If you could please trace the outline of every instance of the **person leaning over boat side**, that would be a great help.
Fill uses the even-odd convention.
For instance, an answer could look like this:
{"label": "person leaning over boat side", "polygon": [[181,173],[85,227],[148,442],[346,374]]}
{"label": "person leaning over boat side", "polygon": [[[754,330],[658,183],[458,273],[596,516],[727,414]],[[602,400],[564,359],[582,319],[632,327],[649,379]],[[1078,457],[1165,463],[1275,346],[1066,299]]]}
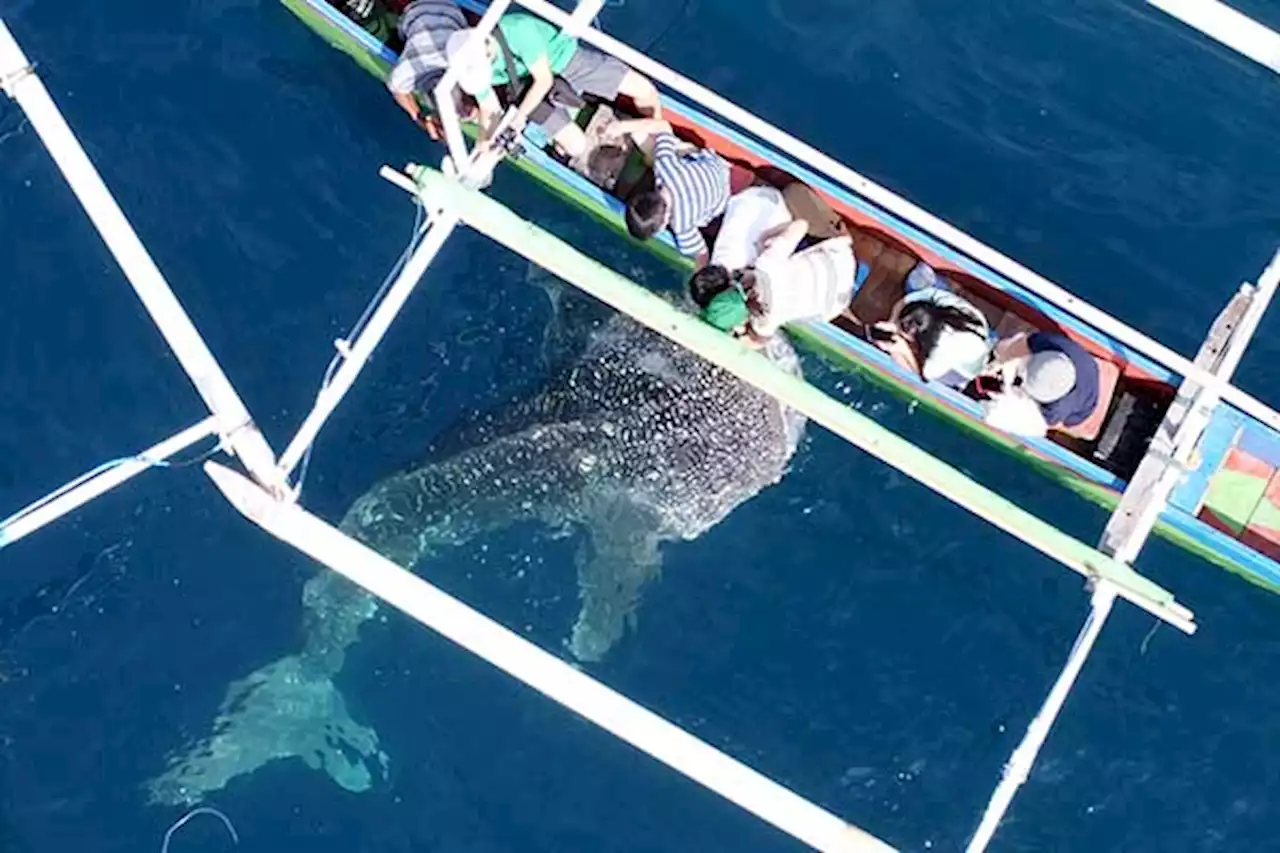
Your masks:
{"label": "person leaning over boat side", "polygon": [[847,223],[808,185],[788,175],[772,183],[757,182],[730,197],[712,247],[708,264],[693,273],[688,284],[690,296],[700,308],[704,308],[713,296],[729,287],[731,274],[754,264],[764,243],[794,220],[803,220],[808,223],[808,231],[797,248],[801,250],[827,239],[849,235]]}
{"label": "person leaning over boat side", "polygon": [[425,114],[415,94],[420,93],[434,109],[434,89],[448,67],[447,45],[451,36],[467,27],[467,23],[459,6],[452,0],[414,0],[403,9],[398,26],[405,43],[399,59],[388,75],[386,84],[394,99],[433,140],[441,139],[443,132],[438,116]]}
{"label": "person leaning over boat side", "polygon": [[705,321],[756,346],[764,345],[783,325],[807,319],[832,320],[848,307],[856,289],[857,264],[849,236],[831,238],[797,251],[799,245],[809,231],[809,222],[793,219],[784,229],[767,239],[754,265],[733,274],[730,286],[711,297],[701,314]]}
{"label": "person leaning over boat side", "polygon": [[[515,126],[519,131],[527,120],[541,127],[565,155],[575,160],[584,154],[588,145],[585,135],[558,97],[548,100],[558,79],[568,86],[574,96],[589,95],[611,102],[621,95],[631,99],[639,113],[660,116],[660,96],[651,81],[616,58],[585,45],[559,31],[554,25],[532,14],[517,12],[502,16],[494,33],[482,43],[470,38],[475,30],[465,29],[450,36],[447,47],[448,63],[458,66],[460,87],[478,100],[483,130],[478,145],[490,145],[489,138],[503,111],[493,87],[497,85],[518,85],[525,80],[532,81],[517,106]],[[503,41],[518,79],[512,81]]]}
{"label": "person leaning over boat side", "polygon": [[1016,435],[1031,437],[1043,437],[1049,428],[1077,426],[1087,420],[1098,405],[1100,377],[1097,363],[1084,347],[1062,334],[1049,332],[1021,333],[998,343],[991,363],[983,374],[998,380],[999,388],[990,393],[984,404],[984,419],[988,424]]}
{"label": "person leaning over boat side", "polygon": [[986,366],[991,348],[989,324],[980,310],[937,279],[935,270],[920,261],[907,278],[907,295],[894,306],[889,320],[874,325],[868,332],[872,342],[891,356],[896,363],[927,381],[935,381],[957,390],[965,388]]}
{"label": "person leaning over boat side", "polygon": [[629,232],[636,240],[648,240],[665,229],[670,229],[678,250],[687,257],[693,257],[697,268],[704,266],[709,258],[708,247],[699,229],[709,224],[725,211],[731,194],[729,164],[714,151],[685,145],[676,137],[670,124],[663,119],[633,119],[614,122],[604,130],[603,139],[614,140],[629,134],[651,161],[654,174],[654,187],[635,190],[627,199],[625,217]]}
{"label": "person leaning over boat side", "polygon": [[700,308],[705,308],[710,299],[730,286],[732,274],[753,265],[759,256],[763,243],[793,221],[781,192],[772,186],[758,184],[749,187],[729,198],[718,233],[711,249],[708,263],[693,273],[688,284],[691,297]]}

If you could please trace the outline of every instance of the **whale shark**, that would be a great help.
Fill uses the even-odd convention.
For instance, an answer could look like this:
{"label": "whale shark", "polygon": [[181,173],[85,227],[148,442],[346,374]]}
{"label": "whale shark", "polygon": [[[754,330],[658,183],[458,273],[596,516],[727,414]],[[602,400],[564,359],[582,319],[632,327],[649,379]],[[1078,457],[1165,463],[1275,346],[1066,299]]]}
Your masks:
{"label": "whale shark", "polygon": [[[696,538],[722,520],[739,505],[782,478],[804,432],[804,418],[768,395],[620,314],[595,329],[582,351],[537,394],[465,424],[435,442],[421,463],[379,481],[350,505],[339,529],[407,569],[425,567],[434,555],[523,521],[581,533],[576,559],[579,611],[565,642],[568,654],[582,662],[598,661],[633,627],[643,587],[660,573],[662,544]],[[373,729],[353,720],[334,681],[362,626],[377,614],[379,602],[336,572],[324,571],[305,582],[303,648],[231,684],[209,735],[170,759],[164,772],[147,784],[152,803],[195,804],[235,779],[278,759],[299,758],[349,791],[362,791],[387,774],[388,760]],[[783,334],[766,345],[763,353],[782,369],[800,376],[800,360]]]}

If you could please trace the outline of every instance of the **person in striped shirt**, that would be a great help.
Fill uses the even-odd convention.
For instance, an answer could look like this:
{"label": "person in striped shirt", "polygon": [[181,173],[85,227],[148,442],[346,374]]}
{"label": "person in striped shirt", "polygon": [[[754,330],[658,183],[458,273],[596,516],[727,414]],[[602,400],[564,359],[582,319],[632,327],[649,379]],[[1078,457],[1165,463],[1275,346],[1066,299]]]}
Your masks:
{"label": "person in striped shirt", "polygon": [[699,269],[706,264],[709,254],[708,247],[699,229],[709,224],[725,211],[730,195],[730,166],[716,153],[708,149],[687,149],[675,136],[669,123],[661,119],[637,119],[614,122],[605,132],[605,139],[616,139],[628,134],[650,155],[654,172],[654,188],[635,191],[626,201],[626,221],[629,232],[638,240],[646,240],[669,228],[678,249],[685,256],[694,258]]}
{"label": "person in striped shirt", "polygon": [[[399,59],[389,72],[386,85],[397,103],[434,140],[442,139],[443,129],[435,112],[434,89],[448,67],[446,48],[450,36],[466,28],[467,22],[460,7],[452,0],[414,0],[404,8],[399,21],[399,30],[404,40],[404,46]],[[423,110],[418,96],[422,97],[431,109],[430,113]]]}

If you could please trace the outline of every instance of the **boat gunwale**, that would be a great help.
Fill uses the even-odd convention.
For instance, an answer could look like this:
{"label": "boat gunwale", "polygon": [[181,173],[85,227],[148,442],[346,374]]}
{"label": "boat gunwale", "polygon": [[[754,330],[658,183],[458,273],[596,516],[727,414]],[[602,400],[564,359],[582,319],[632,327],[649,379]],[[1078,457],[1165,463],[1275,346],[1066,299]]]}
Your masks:
{"label": "boat gunwale", "polygon": [[[894,363],[884,353],[831,323],[812,321],[797,324],[793,332],[806,339],[820,357],[840,359],[878,380],[896,394],[924,403],[928,411],[971,432],[998,449],[1017,455],[1041,472],[1094,503],[1114,507],[1126,481],[1049,439],[1016,439],[983,425],[978,404],[955,390],[929,387]],[[984,285],[1019,300],[1100,347],[1104,340],[1111,349],[1103,351],[1142,371],[1128,374],[1133,379],[1164,383],[1172,388],[1178,373],[1127,346],[1029,291],[1003,274],[845,186],[816,173],[780,153],[709,116],[670,93],[662,93],[664,106],[689,123],[695,132],[709,132],[814,186],[839,207],[853,207],[920,254],[947,258]],[[1171,505],[1163,510],[1157,530],[1173,543],[1264,588],[1280,593],[1280,563],[1218,530],[1187,511]],[[632,239],[612,221],[623,211],[623,202],[571,171],[539,149],[530,147],[514,165],[570,202],[603,221],[627,239]],[[281,0],[291,11],[309,10],[315,12],[387,67],[380,69],[383,75],[399,57],[391,48],[355,24],[326,0]],[[689,270],[691,263],[677,253],[669,233],[643,244],[673,266]],[[477,14],[486,7],[479,0],[457,0],[458,4]],[[1265,429],[1271,428],[1224,400],[1222,404]],[[1215,467],[1220,460],[1204,460]]]}

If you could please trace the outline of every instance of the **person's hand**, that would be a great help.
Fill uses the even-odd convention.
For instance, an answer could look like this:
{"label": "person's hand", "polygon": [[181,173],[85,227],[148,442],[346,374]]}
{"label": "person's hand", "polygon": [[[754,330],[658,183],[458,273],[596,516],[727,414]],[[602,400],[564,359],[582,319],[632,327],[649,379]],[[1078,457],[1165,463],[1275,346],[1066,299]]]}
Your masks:
{"label": "person's hand", "polygon": [[434,141],[440,141],[443,137],[444,133],[442,124],[438,116],[433,114],[424,114],[420,113],[417,119],[417,123],[428,135]]}
{"label": "person's hand", "polygon": [[615,142],[623,138],[626,134],[626,129],[622,126],[620,121],[616,121],[611,123],[602,129],[599,134],[599,138],[603,141],[608,142]]}
{"label": "person's hand", "polygon": [[882,321],[872,325],[868,330],[868,336],[874,345],[887,352],[893,350],[903,339],[895,324],[887,321]]}

